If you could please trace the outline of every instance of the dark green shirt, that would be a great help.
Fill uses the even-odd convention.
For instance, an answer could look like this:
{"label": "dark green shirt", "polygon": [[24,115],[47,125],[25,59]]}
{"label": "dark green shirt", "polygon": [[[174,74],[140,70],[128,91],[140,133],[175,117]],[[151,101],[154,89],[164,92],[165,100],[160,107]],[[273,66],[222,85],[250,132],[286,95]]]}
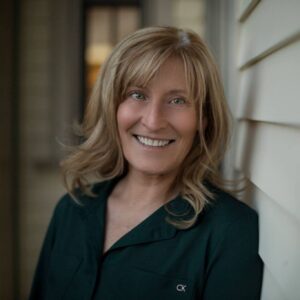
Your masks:
{"label": "dark green shirt", "polygon": [[[195,225],[186,230],[178,230],[164,220],[168,214],[164,207],[160,208],[129,232],[122,237],[102,256],[102,250],[104,237],[105,215],[107,199],[117,181],[113,180],[96,185],[95,190],[98,196],[94,198],[82,195],[80,199],[83,205],[78,205],[67,194],[60,200],[56,207],[46,235],[33,282],[30,300],[58,299],[77,300],[160,300],[192,299],[215,300],[255,300],[260,298],[262,275],[262,262],[258,254],[258,236],[257,215],[255,211],[226,193],[214,188],[217,197],[199,216]],[[181,213],[190,205],[179,196],[168,203],[173,212]]]}

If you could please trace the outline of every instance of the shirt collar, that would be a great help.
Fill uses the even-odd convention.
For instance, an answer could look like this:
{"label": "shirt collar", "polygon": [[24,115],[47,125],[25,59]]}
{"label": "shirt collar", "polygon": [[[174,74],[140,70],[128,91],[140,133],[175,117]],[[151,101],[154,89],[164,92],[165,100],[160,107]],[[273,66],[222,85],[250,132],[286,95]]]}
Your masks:
{"label": "shirt collar", "polygon": [[[97,193],[97,197],[95,198],[85,196],[81,197],[83,205],[80,209],[80,213],[85,224],[86,228],[86,232],[90,246],[98,253],[102,253],[102,249],[103,245],[105,228],[106,209],[107,201],[109,195],[120,178],[115,179],[100,183],[95,185],[93,191]],[[165,206],[161,206],[148,217],[130,231],[120,238],[108,251],[109,252],[119,248],[140,244],[150,243],[173,238],[176,234],[178,230],[175,226],[166,221],[166,217],[170,216]],[[179,195],[167,203],[168,210],[179,216],[188,210],[190,211],[190,204]]]}

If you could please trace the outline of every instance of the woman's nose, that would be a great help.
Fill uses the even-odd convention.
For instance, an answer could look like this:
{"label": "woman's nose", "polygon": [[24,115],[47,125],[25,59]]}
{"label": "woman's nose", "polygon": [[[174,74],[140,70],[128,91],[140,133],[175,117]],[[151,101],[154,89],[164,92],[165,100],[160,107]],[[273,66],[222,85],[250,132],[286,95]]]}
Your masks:
{"label": "woman's nose", "polygon": [[167,121],[164,110],[161,104],[155,101],[149,101],[146,108],[143,113],[142,120],[142,124],[150,130],[152,131],[156,131],[162,129],[166,127]]}

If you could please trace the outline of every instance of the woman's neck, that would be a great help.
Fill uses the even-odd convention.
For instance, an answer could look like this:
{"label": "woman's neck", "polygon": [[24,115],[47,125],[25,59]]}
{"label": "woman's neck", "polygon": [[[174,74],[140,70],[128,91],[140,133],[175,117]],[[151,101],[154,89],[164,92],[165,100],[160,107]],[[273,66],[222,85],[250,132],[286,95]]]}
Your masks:
{"label": "woman's neck", "polygon": [[123,201],[126,205],[134,207],[140,207],[156,205],[158,206],[164,204],[176,196],[176,191],[171,188],[175,177],[174,175],[150,175],[131,170],[122,180],[118,183],[113,192],[114,197],[118,198]]}

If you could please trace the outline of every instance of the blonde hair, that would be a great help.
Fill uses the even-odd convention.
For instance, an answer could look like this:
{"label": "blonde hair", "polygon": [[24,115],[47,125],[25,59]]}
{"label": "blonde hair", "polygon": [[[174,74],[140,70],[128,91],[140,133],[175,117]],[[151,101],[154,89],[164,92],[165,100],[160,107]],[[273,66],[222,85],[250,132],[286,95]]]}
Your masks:
{"label": "blonde hair", "polygon": [[[124,97],[127,88],[132,85],[145,86],[155,75],[164,62],[171,57],[177,57],[183,62],[190,95],[196,104],[198,119],[198,132],[192,147],[183,164],[174,184],[179,190],[182,197],[191,205],[193,212],[192,216],[188,218],[174,219],[170,217],[166,220],[179,228],[187,228],[193,225],[198,215],[213,196],[211,192],[205,183],[209,182],[218,187],[222,187],[223,183],[218,170],[219,164],[224,155],[228,143],[230,127],[230,116],[224,96],[223,89],[218,70],[211,54],[206,45],[198,35],[191,31],[170,27],[150,27],[139,30],[128,36],[116,46],[101,68],[100,73],[87,106],[81,128],[81,135],[84,141],[73,149],[71,153],[61,164],[66,186],[70,193],[78,186],[86,192],[85,185],[90,175],[96,175],[99,181],[111,179],[126,173],[126,163],[123,156],[117,128],[116,114],[118,106]],[[167,204],[165,208],[170,212]]]}

